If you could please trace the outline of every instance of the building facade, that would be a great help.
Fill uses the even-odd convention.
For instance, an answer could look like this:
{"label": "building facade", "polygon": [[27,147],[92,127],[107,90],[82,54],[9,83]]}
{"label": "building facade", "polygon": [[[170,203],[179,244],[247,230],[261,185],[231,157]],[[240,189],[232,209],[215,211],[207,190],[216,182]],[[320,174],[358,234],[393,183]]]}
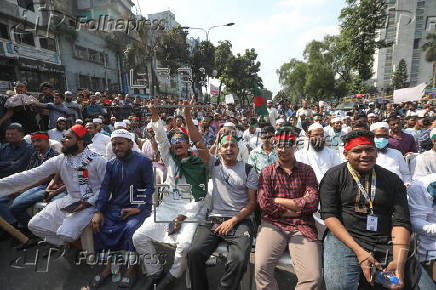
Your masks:
{"label": "building facade", "polygon": [[47,10],[35,1],[0,0],[0,43],[0,91],[4,91],[12,87],[14,81],[23,81],[27,83],[28,90],[32,92],[38,92],[40,83],[47,81],[61,89],[65,89],[65,67],[61,60],[60,53],[59,44],[55,34],[46,28],[50,18]]}
{"label": "building facade", "polygon": [[388,47],[384,48],[378,50],[375,56],[375,77],[374,81],[377,88],[381,93],[392,88],[392,74],[398,67],[399,63],[403,58],[406,62],[408,71],[410,86],[412,87],[424,82],[429,83],[432,77],[433,70],[432,63],[425,61],[425,53],[422,49],[423,44],[425,43],[427,34],[431,32],[436,32],[436,1],[432,0],[387,0],[388,4],[387,12],[388,16],[386,27],[380,31],[380,38],[388,44]]}

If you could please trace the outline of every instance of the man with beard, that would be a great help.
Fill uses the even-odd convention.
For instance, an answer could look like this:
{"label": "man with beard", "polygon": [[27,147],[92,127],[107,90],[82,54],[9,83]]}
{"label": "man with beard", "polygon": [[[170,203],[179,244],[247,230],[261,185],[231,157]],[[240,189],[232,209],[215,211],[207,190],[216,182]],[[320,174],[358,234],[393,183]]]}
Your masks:
{"label": "man with beard", "polygon": [[99,193],[101,184],[105,173],[106,161],[101,155],[91,151],[86,147],[90,141],[90,136],[82,125],[75,125],[65,133],[62,142],[62,154],[48,160],[38,167],[0,179],[0,196],[6,196],[12,193],[25,188],[36,180],[40,180],[54,174],[59,174],[66,187],[67,196],[50,203],[40,212],[31,219],[28,225],[30,231],[35,235],[44,239],[51,244],[59,246],[67,242],[72,242],[78,239],[82,231],[89,223],[95,210],[94,205]]}
{"label": "man with beard", "polygon": [[56,127],[47,131],[48,134],[50,139],[60,142],[63,137],[63,135],[66,131],[66,120],[68,120],[64,117],[59,117],[56,122]]}
{"label": "man with beard", "polygon": [[[105,250],[118,251],[128,251],[128,267],[127,274],[121,282],[119,288],[131,289],[136,279],[136,256],[132,238],[133,234],[150,214],[152,205],[152,197],[154,186],[152,164],[149,159],[137,152],[132,151],[134,140],[133,136],[125,129],[117,129],[111,135],[112,149],[117,158],[107,162],[105,176],[95,205],[96,211],[93,216],[91,223],[94,233],[94,243],[96,252],[101,252]],[[94,277],[94,280],[90,282],[88,289],[95,289],[101,287],[106,279],[111,275],[111,263],[109,259],[102,273]],[[133,186],[133,197],[129,190]]]}
{"label": "man with beard", "polygon": [[344,154],[347,161],[327,171],[320,185],[321,215],[328,229],[324,239],[324,279],[327,289],[381,289],[381,285],[372,285],[374,281],[371,277],[371,268],[375,268],[380,271],[393,272],[400,282],[391,289],[413,289],[409,264],[413,259],[408,259],[409,242],[411,226],[410,222],[406,188],[398,176],[386,169],[376,165],[377,152],[374,142],[374,134],[368,131],[353,131],[344,136]]}
{"label": "man with beard", "polygon": [[[156,290],[170,289],[177,278],[181,277],[186,268],[186,254],[191,245],[192,239],[197,226],[195,222],[203,218],[204,199],[207,193],[207,186],[208,180],[207,167],[209,153],[197,129],[192,122],[191,107],[185,107],[184,112],[189,136],[180,131],[171,131],[167,137],[163,124],[159,119],[155,101],[148,107],[152,115],[152,124],[161,157],[168,171],[165,183],[167,189],[158,207],[154,208],[157,221],[169,221],[168,227],[165,223],[158,223],[151,219],[146,219],[144,223],[135,233],[133,237],[133,243],[138,253],[142,255],[155,255],[156,251],[152,241],[171,244],[176,246],[174,261],[168,273],[162,278],[163,272],[162,265],[157,264],[145,263],[148,276],[144,289],[151,290],[154,284],[158,284]],[[198,151],[198,156],[191,154],[189,142],[190,137]],[[182,223],[185,219],[188,223]]]}
{"label": "man with beard", "polygon": [[305,143],[303,148],[295,152],[295,159],[299,162],[301,162],[311,166],[315,173],[319,183],[321,181],[325,173],[329,169],[341,163],[340,157],[336,151],[326,147],[325,146],[324,129],[320,123],[315,123],[310,126],[309,127],[307,132],[308,138]]}
{"label": "man with beard", "polygon": [[388,140],[389,144],[389,147],[400,151],[403,155],[407,155],[411,153],[417,152],[417,148],[415,140],[413,136],[402,131],[402,126],[400,120],[398,116],[392,116],[386,120],[389,125],[390,129],[390,135]]}
{"label": "man with beard", "polygon": [[324,135],[326,139],[326,145],[330,147],[332,149],[340,151],[340,147],[342,147],[343,143],[341,137],[345,135],[346,133],[344,129],[342,127],[342,122],[341,117],[333,117],[330,122],[330,126],[325,127],[324,130]]}
{"label": "man with beard", "polygon": [[376,164],[391,171],[399,176],[403,183],[407,185],[411,183],[411,175],[409,169],[401,152],[395,149],[388,148],[389,142],[388,143],[389,133],[389,126],[387,122],[376,122],[371,125],[370,131],[375,134],[374,142],[378,152],[377,157]]}
{"label": "man with beard", "polygon": [[151,123],[148,123],[146,127],[146,138],[142,146],[141,153],[153,161],[153,168],[156,168],[155,174],[156,184],[160,184],[164,182],[166,178],[166,167],[161,161],[157,143],[155,138],[155,134]]}
{"label": "man with beard", "polygon": [[73,93],[70,91],[65,91],[64,96],[65,94],[65,106],[70,110],[71,114],[71,119],[67,120],[71,123],[68,124],[73,124],[76,119],[82,119],[82,105],[79,104],[75,101],[73,101]]}
{"label": "man with beard", "polygon": [[317,231],[312,214],[317,211],[318,199],[318,183],[313,169],[308,165],[296,161],[294,156],[295,148],[296,134],[291,127],[282,127],[275,133],[275,144],[278,154],[278,161],[271,164],[263,169],[259,178],[258,202],[261,209],[262,223],[256,240],[255,261],[255,276],[256,288],[260,290],[277,290],[278,286],[274,276],[274,270],[286,247],[288,247],[298,281],[295,289],[321,289],[321,267],[320,246],[317,240]]}
{"label": "man with beard", "polygon": [[279,113],[277,109],[273,107],[273,103],[272,100],[267,100],[267,110],[269,119],[271,126],[275,127],[276,123],[276,121],[279,117]]}
{"label": "man with beard", "polygon": [[[116,156],[113,151],[112,146],[112,142],[108,142],[105,149],[106,153],[105,156],[108,161],[114,159]],[[121,129],[126,129],[127,126],[125,122],[115,122],[114,125],[114,130]],[[135,141],[133,144],[132,151],[139,152],[141,151]],[[133,139],[135,137],[133,133],[129,132],[131,133]],[[146,157],[148,157],[147,154]]]}

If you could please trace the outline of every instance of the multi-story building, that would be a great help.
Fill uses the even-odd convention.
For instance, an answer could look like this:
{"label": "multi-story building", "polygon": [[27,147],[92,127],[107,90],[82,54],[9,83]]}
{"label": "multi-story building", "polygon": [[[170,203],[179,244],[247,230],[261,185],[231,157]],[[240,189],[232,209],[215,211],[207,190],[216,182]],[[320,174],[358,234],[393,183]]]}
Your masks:
{"label": "multi-story building", "polygon": [[27,0],[0,0],[0,43],[0,91],[4,91],[12,86],[12,82],[20,80],[26,82],[28,87],[29,91],[38,92],[40,83],[47,81],[51,83],[56,87],[60,89],[65,89],[65,67],[61,60],[59,44],[56,36],[53,31],[46,29],[50,19],[46,6],[35,1]]}
{"label": "multi-story building", "polygon": [[387,10],[388,17],[386,27],[380,31],[380,38],[388,44],[388,47],[378,50],[375,56],[375,84],[379,91],[384,92],[388,89],[392,89],[392,74],[397,68],[402,58],[406,61],[409,77],[410,86],[415,86],[421,83],[430,81],[432,77],[432,64],[425,60],[425,53],[422,49],[423,44],[425,43],[427,34],[431,32],[436,32],[435,26],[436,22],[436,1],[432,0],[387,0],[388,5]]}

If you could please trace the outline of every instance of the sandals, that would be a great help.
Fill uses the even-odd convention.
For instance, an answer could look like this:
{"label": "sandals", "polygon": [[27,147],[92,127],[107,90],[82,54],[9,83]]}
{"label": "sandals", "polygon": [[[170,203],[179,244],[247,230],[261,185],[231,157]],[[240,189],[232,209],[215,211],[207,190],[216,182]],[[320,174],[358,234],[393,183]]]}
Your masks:
{"label": "sandals", "polygon": [[103,286],[106,280],[111,276],[110,274],[104,277],[100,274],[97,274],[94,278],[93,280],[88,283],[88,286],[82,288],[81,290],[94,290],[99,288]]}
{"label": "sandals", "polygon": [[132,288],[136,281],[136,275],[131,275],[133,276],[124,276],[120,282],[118,286],[118,289],[126,290],[127,289],[132,289]]}

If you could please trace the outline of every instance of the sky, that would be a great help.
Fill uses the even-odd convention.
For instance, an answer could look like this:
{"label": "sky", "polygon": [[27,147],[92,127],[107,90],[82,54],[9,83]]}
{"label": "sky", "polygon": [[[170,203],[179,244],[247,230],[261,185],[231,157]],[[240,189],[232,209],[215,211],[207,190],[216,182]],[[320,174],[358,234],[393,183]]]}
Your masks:
{"label": "sky", "polygon": [[[281,89],[276,71],[283,63],[293,58],[301,59],[305,45],[314,39],[321,41],[326,34],[337,34],[339,30],[338,18],[340,11],[345,5],[343,0],[132,0],[136,5],[136,9],[143,15],[169,10],[175,14],[176,21],[184,26],[208,28],[212,26],[234,22],[235,26],[227,27],[219,27],[211,30],[209,38],[216,46],[220,40],[231,40],[233,47],[233,53],[243,53],[248,48],[254,48],[258,54],[258,59],[261,63],[261,69],[259,73],[263,80],[264,87],[272,91],[274,95]],[[205,39],[205,33],[199,30],[189,30],[189,36]]]}

